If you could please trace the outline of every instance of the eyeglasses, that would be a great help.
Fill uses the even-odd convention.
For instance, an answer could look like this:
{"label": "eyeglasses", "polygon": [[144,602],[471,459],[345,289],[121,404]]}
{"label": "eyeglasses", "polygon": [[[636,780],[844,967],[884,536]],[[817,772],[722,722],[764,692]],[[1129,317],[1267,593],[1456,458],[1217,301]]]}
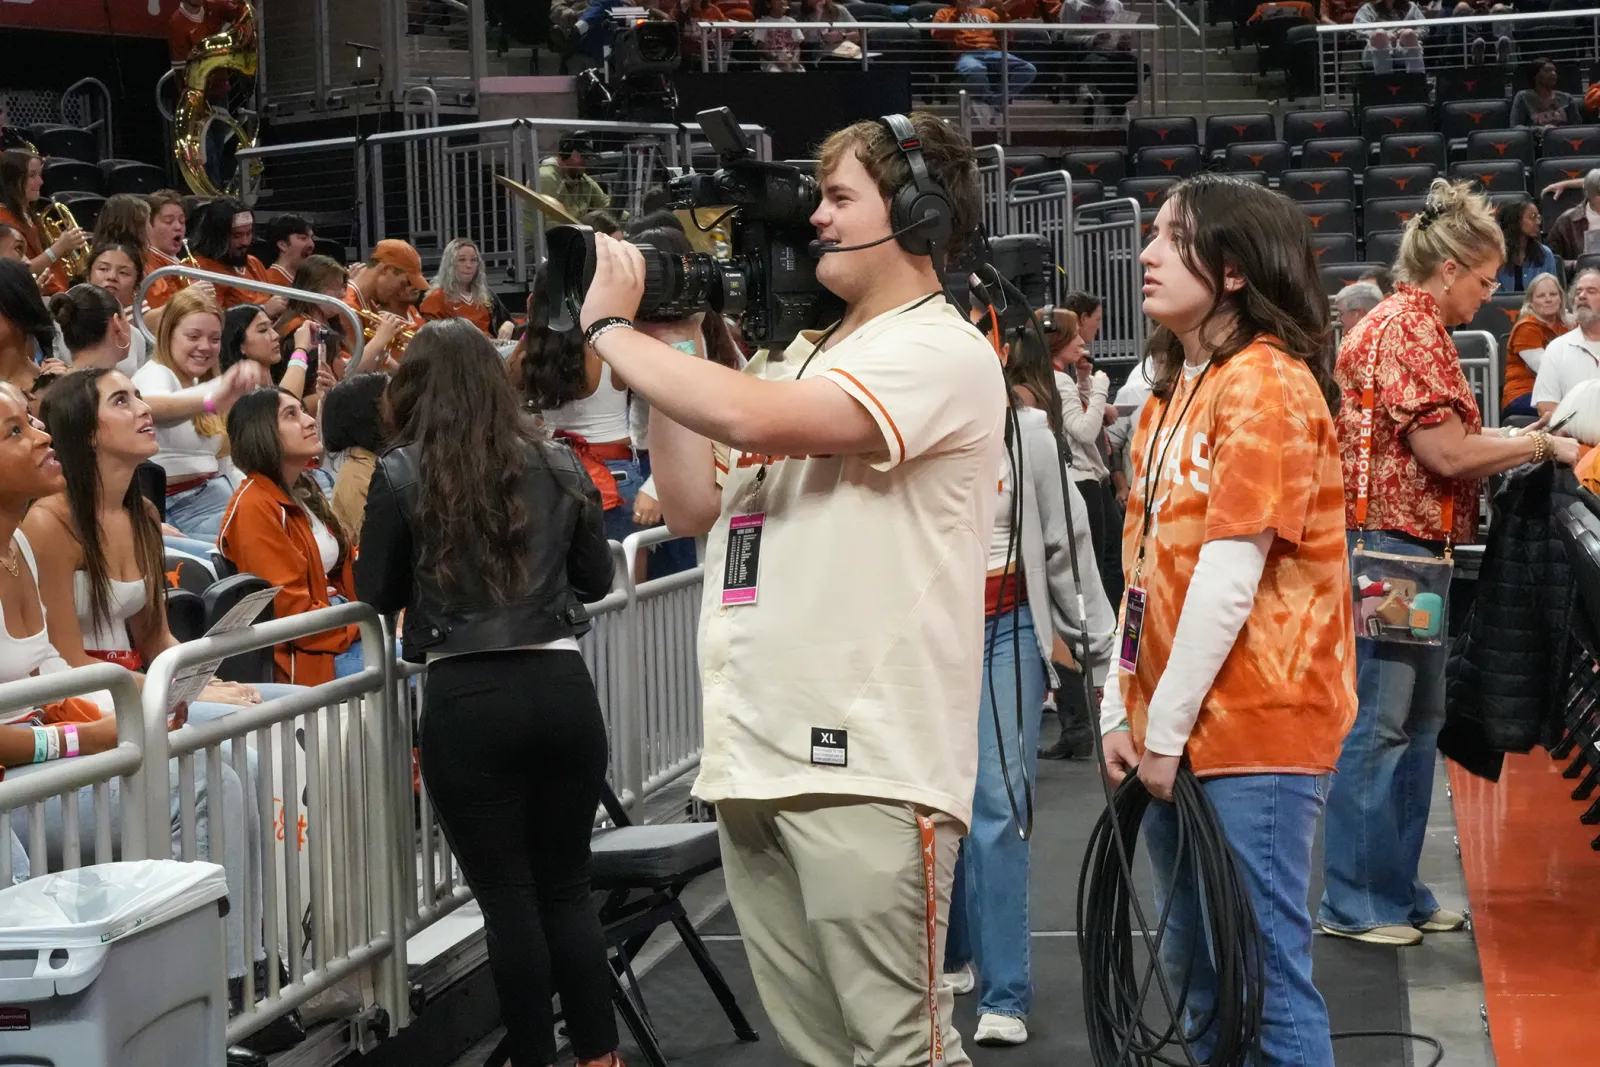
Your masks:
{"label": "eyeglasses", "polygon": [[1464,268],[1475,278],[1477,279],[1484,288],[1485,292],[1485,297],[1491,297],[1497,293],[1501,287],[1501,283],[1494,279],[1487,278],[1470,268]]}

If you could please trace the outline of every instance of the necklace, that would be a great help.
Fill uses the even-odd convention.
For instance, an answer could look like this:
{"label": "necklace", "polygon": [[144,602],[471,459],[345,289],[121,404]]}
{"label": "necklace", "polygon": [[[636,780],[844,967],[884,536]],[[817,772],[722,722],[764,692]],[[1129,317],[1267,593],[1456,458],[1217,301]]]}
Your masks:
{"label": "necklace", "polygon": [[10,547],[9,555],[5,558],[0,560],[0,565],[3,565],[8,573],[14,577],[18,577],[20,573],[20,565],[17,555],[17,549],[14,541]]}

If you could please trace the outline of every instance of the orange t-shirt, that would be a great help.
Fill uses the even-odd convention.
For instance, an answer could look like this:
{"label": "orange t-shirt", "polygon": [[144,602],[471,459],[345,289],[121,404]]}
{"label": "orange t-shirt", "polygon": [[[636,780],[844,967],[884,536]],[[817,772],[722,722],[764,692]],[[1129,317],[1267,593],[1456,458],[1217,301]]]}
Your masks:
{"label": "orange t-shirt", "polygon": [[457,317],[466,319],[471,322],[486,334],[490,333],[491,319],[490,308],[469,302],[458,301],[448,296],[440,289],[433,289],[428,292],[420,307],[421,316],[428,321]]}
{"label": "orange t-shirt", "polygon": [[[367,311],[378,313],[382,310],[365,296],[353,283],[347,283],[343,301],[358,312]],[[415,305],[408,305],[404,317],[408,323],[406,329],[414,331],[426,323]],[[387,351],[389,360],[396,364],[401,360],[407,342],[397,336],[389,345]],[[372,326],[364,321],[363,326],[364,337],[369,336]],[[365,339],[362,344],[364,350]]]}
{"label": "orange t-shirt", "polygon": [[[245,268],[235,268],[204,256],[195,256],[198,269],[225,275],[230,274],[260,282],[273,282],[274,280],[257,257],[249,254]],[[218,284],[216,289],[219,304],[223,310],[242,304],[264,304],[271,298],[265,293]]]}
{"label": "orange t-shirt", "polygon": [[1582,487],[1594,493],[1600,494],[1600,448],[1587,448],[1583,453],[1581,458],[1574,468],[1574,473]]}
{"label": "orange t-shirt", "polygon": [[[1177,624],[1201,548],[1206,541],[1277,531],[1250,615],[1204,700],[1186,749],[1195,774],[1323,773],[1333,769],[1356,712],[1355,645],[1345,533],[1344,492],[1339,446],[1333,419],[1309,368],[1265,339],[1260,339],[1201,378],[1183,379],[1168,403],[1154,398],[1144,406],[1133,445],[1134,467],[1122,548],[1129,586],[1141,586],[1147,595],[1137,667],[1119,675],[1133,739],[1142,754],[1148,702],[1167,664]],[[1163,464],[1150,486],[1155,502],[1141,576],[1133,577],[1143,521],[1146,467]],[[1165,409],[1166,415],[1153,455],[1150,441]]]}
{"label": "orange t-shirt", "polygon": [[1520,357],[1519,352],[1528,349],[1543,349],[1564,332],[1548,325],[1532,315],[1525,315],[1514,324],[1508,339],[1504,381],[1502,389],[1501,402],[1502,409],[1521,397],[1531,394],[1535,383],[1536,374]]}
{"label": "orange t-shirt", "polygon": [[231,0],[205,0],[200,18],[191,18],[180,6],[169,19],[168,25],[170,58],[173,64],[184,64],[194,49],[206,38],[221,31],[239,15],[242,5]]}
{"label": "orange t-shirt", "polygon": [[[180,276],[170,276],[158,280],[150,286],[146,293],[146,304],[151,309],[162,307],[179,291],[187,286],[188,281]],[[183,262],[153,247],[147,247],[144,256],[144,272],[146,276],[160,268],[170,266],[185,266]]]}
{"label": "orange t-shirt", "polygon": [[[935,32],[935,36],[954,39],[954,46],[960,51],[994,51],[999,49],[995,33],[986,29],[965,29],[952,32]],[[964,25],[984,25],[1002,21],[995,12],[986,8],[971,7],[963,14],[958,14],[954,7],[944,7],[936,13],[933,21],[940,23],[953,22]]]}

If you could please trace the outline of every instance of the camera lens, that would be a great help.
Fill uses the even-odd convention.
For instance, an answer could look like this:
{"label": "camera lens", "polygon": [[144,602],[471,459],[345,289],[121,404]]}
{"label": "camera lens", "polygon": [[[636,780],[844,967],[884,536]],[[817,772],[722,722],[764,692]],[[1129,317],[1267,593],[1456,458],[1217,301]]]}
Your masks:
{"label": "camera lens", "polygon": [[672,253],[642,243],[638,247],[645,261],[645,284],[640,306],[640,317],[648,321],[675,321],[710,307],[720,309],[722,302],[722,275],[715,257],[705,253]]}

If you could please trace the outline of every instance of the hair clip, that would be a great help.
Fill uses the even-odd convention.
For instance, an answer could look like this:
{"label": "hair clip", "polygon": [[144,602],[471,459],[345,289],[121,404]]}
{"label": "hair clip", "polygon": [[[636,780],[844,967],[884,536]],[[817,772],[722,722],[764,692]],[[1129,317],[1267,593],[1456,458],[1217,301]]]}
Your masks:
{"label": "hair clip", "polygon": [[1429,201],[1420,213],[1417,232],[1425,232],[1433,223],[1439,219],[1442,213],[1440,206]]}

